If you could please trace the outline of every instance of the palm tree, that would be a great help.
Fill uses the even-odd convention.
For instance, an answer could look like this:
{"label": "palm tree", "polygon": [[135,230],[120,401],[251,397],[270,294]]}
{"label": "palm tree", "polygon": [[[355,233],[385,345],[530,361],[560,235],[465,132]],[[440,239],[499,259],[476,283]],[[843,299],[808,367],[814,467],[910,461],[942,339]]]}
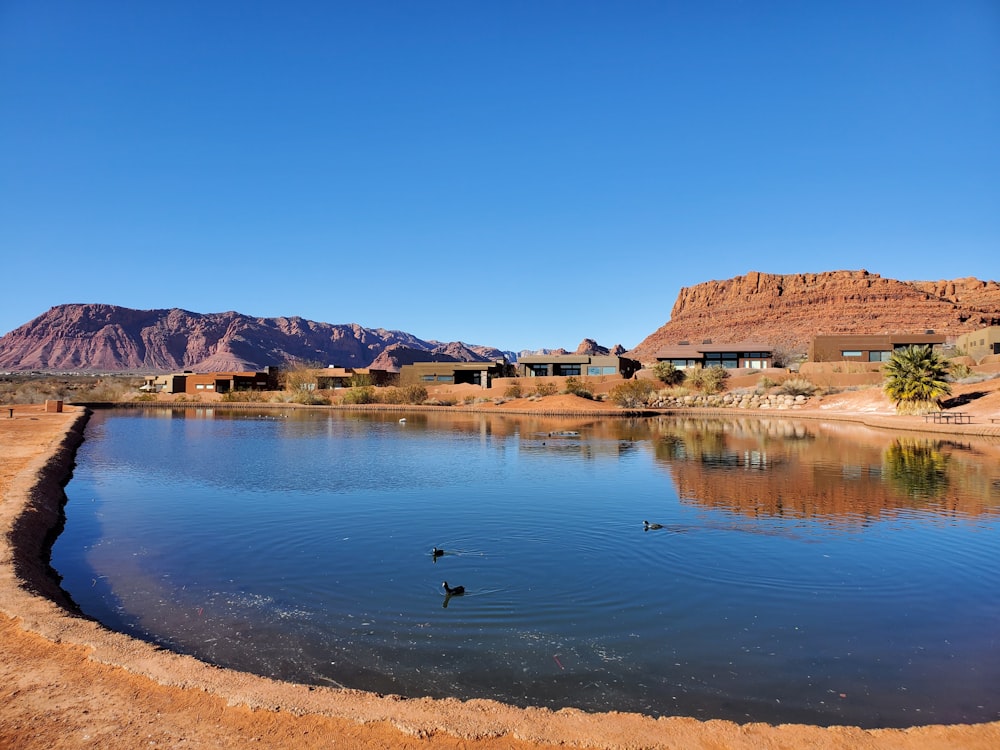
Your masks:
{"label": "palm tree", "polygon": [[894,351],[884,369],[886,376],[884,390],[889,398],[895,403],[897,412],[917,414],[941,409],[940,399],[951,393],[950,383],[945,379],[950,371],[950,364],[928,345],[912,345]]}

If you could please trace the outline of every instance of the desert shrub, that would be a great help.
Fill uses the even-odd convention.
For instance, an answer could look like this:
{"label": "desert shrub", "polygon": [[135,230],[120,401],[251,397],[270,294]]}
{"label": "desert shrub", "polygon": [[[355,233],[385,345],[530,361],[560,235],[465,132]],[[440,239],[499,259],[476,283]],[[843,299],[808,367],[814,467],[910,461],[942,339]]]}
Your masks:
{"label": "desert shrub", "polygon": [[624,408],[638,408],[646,405],[649,397],[655,390],[654,384],[647,380],[629,380],[614,386],[609,395],[613,402]]}
{"label": "desert shrub", "polygon": [[571,376],[566,379],[564,393],[575,395],[587,399],[593,399],[593,393],[588,387],[575,376]]}
{"label": "desert shrub", "polygon": [[535,396],[541,397],[555,395],[557,392],[557,388],[555,384],[551,382],[540,382],[535,385]]}
{"label": "desert shrub", "polygon": [[[422,403],[427,399],[428,393],[425,386],[417,384],[413,384],[399,387],[392,386],[376,391],[376,398],[379,402],[387,404],[418,404]],[[369,388],[372,386],[360,386]]]}
{"label": "desert shrub", "polygon": [[371,386],[362,386],[360,387],[353,387],[346,390],[342,396],[342,403],[351,405],[370,404],[376,402],[376,395],[375,388]]}
{"label": "desert shrub", "polygon": [[368,373],[353,373],[350,378],[350,386],[358,388],[363,387],[372,386],[373,384],[371,375]]}
{"label": "desert shrub", "polygon": [[763,374],[758,380],[757,384],[757,388],[762,391],[769,389],[777,385],[777,382],[771,378]]}
{"label": "desert shrub", "polygon": [[794,377],[788,379],[781,384],[778,389],[778,393],[782,395],[801,396],[812,396],[817,390],[817,386],[807,379],[802,377]]}
{"label": "desert shrub", "polygon": [[709,395],[721,392],[724,388],[725,381],[730,376],[727,369],[717,364],[707,368],[696,367],[685,371],[685,384],[694,389]]}
{"label": "desert shrub", "polygon": [[307,390],[300,390],[291,393],[290,402],[303,405],[329,405],[330,399],[319,392]]}
{"label": "desert shrub", "polygon": [[402,388],[396,387],[388,387],[381,390],[377,395],[377,399],[380,403],[391,404],[403,404],[407,403],[406,396]]}
{"label": "desert shrub", "polygon": [[676,367],[673,363],[665,361],[658,361],[652,368],[653,372],[657,378],[663,383],[671,386],[678,385],[684,381],[684,372]]}
{"label": "desert shrub", "polygon": [[521,384],[517,382],[513,382],[506,387],[504,394],[504,398],[517,399],[522,397],[522,388]]}
{"label": "desert shrub", "polygon": [[224,402],[263,402],[267,400],[267,396],[262,391],[252,390],[245,390],[237,391],[233,390],[222,395],[220,400]]}
{"label": "desert shrub", "polygon": [[950,367],[950,378],[953,380],[962,380],[970,377],[974,373],[969,366],[963,363],[952,363]]}
{"label": "desert shrub", "polygon": [[132,400],[134,402],[153,402],[158,400],[155,395],[147,393],[143,393],[133,397]]}

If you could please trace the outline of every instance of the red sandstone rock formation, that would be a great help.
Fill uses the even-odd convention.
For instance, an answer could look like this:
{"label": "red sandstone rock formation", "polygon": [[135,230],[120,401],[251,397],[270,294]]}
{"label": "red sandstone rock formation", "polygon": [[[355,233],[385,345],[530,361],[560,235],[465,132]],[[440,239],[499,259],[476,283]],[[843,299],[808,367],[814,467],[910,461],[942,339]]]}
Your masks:
{"label": "red sandstone rock formation", "polygon": [[489,359],[505,355],[494,348],[425,341],[403,332],[364,328],[355,324],[335,325],[298,318],[254,318],[234,312],[202,314],[179,310],[140,310],[100,304],[72,304],[58,306],[0,338],[0,369],[58,371],[196,371],[255,370],[297,361],[355,367],[367,367],[384,351],[393,345],[424,352],[441,352],[460,360],[472,358]]}
{"label": "red sandstone rock formation", "polygon": [[804,353],[812,336],[820,334],[840,334],[921,333],[929,329],[951,337],[1000,321],[1000,283],[969,278],[946,281],[896,281],[862,270],[780,275],[753,272],[724,281],[712,281],[681,289],[668,322],[643,340],[628,355],[645,362],[651,362],[659,348],[686,340],[695,342],[710,338],[715,344],[755,340],[789,353]]}

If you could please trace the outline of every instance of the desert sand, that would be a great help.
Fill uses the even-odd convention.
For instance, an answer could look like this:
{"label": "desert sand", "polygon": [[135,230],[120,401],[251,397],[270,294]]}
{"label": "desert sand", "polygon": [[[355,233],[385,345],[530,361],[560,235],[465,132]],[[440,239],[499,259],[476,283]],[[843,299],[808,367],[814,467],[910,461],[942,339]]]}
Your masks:
{"label": "desert sand", "polygon": [[[59,524],[64,484],[69,478],[86,415],[79,407],[52,414],[37,406],[16,406],[12,418],[0,411],[0,698],[0,748],[231,748],[534,748],[559,747],[627,748],[752,748],[991,749],[1000,747],[1000,723],[877,730],[797,725],[738,724],[681,717],[657,718],[621,713],[592,714],[574,710],[520,709],[489,701],[406,699],[347,690],[296,685],[217,668],[108,631],[68,609],[45,564],[47,542]],[[1000,390],[993,386],[965,409],[976,414],[973,425],[925,425],[920,418],[895,416],[879,392],[864,391],[826,401],[787,416],[860,421],[883,427],[1000,436],[1000,426],[986,417],[1000,415]],[[537,402],[505,405],[506,410],[568,411],[593,408],[594,404],[575,397],[555,396]]]}

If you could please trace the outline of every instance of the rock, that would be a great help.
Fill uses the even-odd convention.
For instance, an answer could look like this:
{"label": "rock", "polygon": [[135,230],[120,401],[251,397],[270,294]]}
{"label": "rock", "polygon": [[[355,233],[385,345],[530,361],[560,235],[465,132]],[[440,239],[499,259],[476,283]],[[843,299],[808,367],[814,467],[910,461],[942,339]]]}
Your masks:
{"label": "rock", "polygon": [[950,337],[1000,322],[1000,284],[969,277],[950,281],[897,281],[861,270],[778,275],[753,272],[724,281],[711,281],[681,289],[671,311],[670,320],[626,355],[650,363],[661,348],[685,340],[696,342],[711,338],[716,344],[755,340],[791,354],[804,354],[813,335],[845,334],[916,333],[931,329]]}

